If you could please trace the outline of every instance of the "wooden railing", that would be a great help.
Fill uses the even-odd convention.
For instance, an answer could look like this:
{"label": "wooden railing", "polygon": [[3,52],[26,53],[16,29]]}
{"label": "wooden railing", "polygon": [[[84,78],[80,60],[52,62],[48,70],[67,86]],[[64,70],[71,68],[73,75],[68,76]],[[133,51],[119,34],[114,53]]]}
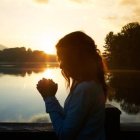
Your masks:
{"label": "wooden railing", "polygon": [[[121,111],[117,108],[111,105],[106,105],[106,113],[105,126],[106,136],[106,140],[123,140],[127,138],[129,139],[130,138],[132,139],[137,136],[139,138],[135,140],[140,140],[140,124],[120,124],[120,117]],[[10,136],[8,135],[15,136],[20,135],[20,137],[28,136],[35,137],[33,136],[45,137],[46,139],[47,140],[57,140],[57,137],[54,131],[51,123],[9,123],[1,122],[0,125],[0,133],[1,135]],[[6,133],[8,132],[14,132],[12,133]],[[15,132],[17,133],[14,133]]]}

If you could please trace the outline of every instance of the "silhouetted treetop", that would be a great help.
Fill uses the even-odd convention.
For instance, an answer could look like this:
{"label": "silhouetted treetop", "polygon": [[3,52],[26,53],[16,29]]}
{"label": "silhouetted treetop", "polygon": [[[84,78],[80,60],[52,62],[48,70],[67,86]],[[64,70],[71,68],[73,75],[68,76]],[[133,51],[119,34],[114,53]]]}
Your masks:
{"label": "silhouetted treetop", "polygon": [[105,58],[109,67],[109,68],[114,69],[140,69],[140,63],[139,59],[140,51],[140,25],[138,22],[134,22],[128,24],[123,27],[122,28],[121,32],[115,34],[112,32],[108,33],[105,39],[105,47],[104,45],[105,50],[103,54],[103,55]]}
{"label": "silhouetted treetop", "polygon": [[131,32],[133,32],[140,29],[139,25],[140,27],[140,24],[137,22],[132,22],[134,23],[130,23],[126,25],[123,27],[122,28],[121,32],[125,34],[127,34]]}

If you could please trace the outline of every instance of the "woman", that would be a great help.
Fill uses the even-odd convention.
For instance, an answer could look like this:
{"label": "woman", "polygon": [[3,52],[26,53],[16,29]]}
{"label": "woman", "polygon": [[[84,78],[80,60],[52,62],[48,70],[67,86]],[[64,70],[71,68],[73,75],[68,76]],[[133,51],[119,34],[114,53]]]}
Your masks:
{"label": "woman", "polygon": [[102,60],[99,54],[93,39],[84,33],[80,31],[76,31],[69,34],[60,39],[56,46],[57,51],[58,59],[60,63],[60,68],[62,69],[62,73],[65,78],[67,82],[68,87],[70,88],[70,92],[66,100],[63,109],[60,105],[58,101],[55,96],[57,89],[57,84],[51,80],[43,79],[38,82],[37,87],[38,90],[42,96],[45,102],[46,108],[46,112],[49,113],[53,126],[57,135],[60,140],[104,140],[105,138],[104,126],[105,112],[105,105],[107,89],[104,76],[104,69]]}

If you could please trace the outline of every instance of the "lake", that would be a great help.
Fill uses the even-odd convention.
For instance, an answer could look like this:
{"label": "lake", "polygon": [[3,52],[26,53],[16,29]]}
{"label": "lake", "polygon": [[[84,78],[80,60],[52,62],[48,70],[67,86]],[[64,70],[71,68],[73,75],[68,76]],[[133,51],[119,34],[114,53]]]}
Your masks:
{"label": "lake", "polygon": [[[63,106],[66,98],[69,92],[66,86],[65,80],[61,74],[61,71],[57,65],[53,65],[49,64],[47,67],[41,68],[0,68],[0,122],[50,122],[49,115],[45,113],[45,106],[42,98],[38,92],[36,88],[37,83],[42,77],[49,78],[53,79],[58,85],[58,90],[56,96],[60,102],[61,105]],[[121,110],[121,123],[134,122],[140,122],[140,72],[112,72],[109,76],[109,83],[112,88],[111,93],[108,98],[107,102],[115,106]]]}

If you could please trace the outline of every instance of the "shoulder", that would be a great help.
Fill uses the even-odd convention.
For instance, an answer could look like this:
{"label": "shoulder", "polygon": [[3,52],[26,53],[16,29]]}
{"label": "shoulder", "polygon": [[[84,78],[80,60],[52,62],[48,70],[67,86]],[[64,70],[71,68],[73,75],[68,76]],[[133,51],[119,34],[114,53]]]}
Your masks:
{"label": "shoulder", "polygon": [[101,88],[101,85],[96,83],[95,81],[84,81],[80,83],[79,83],[75,89],[75,91],[91,91],[89,90],[93,91],[97,91],[95,90]]}
{"label": "shoulder", "polygon": [[81,105],[88,106],[91,104],[95,103],[98,99],[99,101],[99,97],[101,94],[101,96],[103,95],[103,91],[102,86],[94,81],[84,81],[80,83],[75,87],[75,88],[70,94],[69,98],[70,102],[68,103],[75,104],[79,104],[81,107]]}
{"label": "shoulder", "polygon": [[72,94],[73,94],[73,96],[77,97],[78,96],[79,97],[80,96],[84,98],[85,96],[86,98],[88,94],[88,97],[92,97],[97,95],[99,91],[100,93],[102,89],[100,84],[98,84],[94,81],[84,81],[80,83],[79,83],[74,90]]}

